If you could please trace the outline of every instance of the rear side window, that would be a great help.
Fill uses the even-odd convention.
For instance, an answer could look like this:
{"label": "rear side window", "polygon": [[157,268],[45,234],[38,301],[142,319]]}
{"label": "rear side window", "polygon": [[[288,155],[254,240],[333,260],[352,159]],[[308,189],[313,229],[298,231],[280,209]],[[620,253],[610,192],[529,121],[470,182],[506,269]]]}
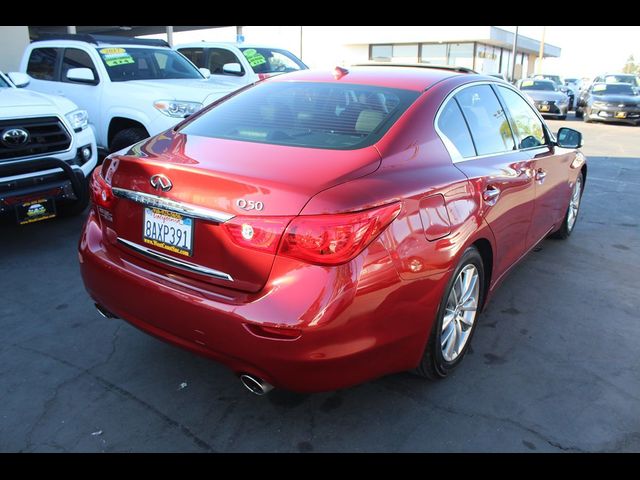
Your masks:
{"label": "rear side window", "polygon": [[182,54],[198,67],[204,67],[204,48],[185,48],[177,50]]}
{"label": "rear side window", "polygon": [[63,82],[74,82],[71,80],[67,79],[67,73],[69,69],[76,68],[87,68],[93,71],[96,85],[98,77],[95,67],[88,53],[82,50],[73,48],[67,48],[64,52],[61,76]]}
{"label": "rear side window", "polygon": [[364,85],[302,82],[268,82],[251,88],[221,103],[184,125],[180,130],[184,134],[281,145],[334,149],[351,149],[367,147],[377,141],[418,96],[420,92]]}
{"label": "rear side window", "polygon": [[489,85],[478,85],[464,89],[455,95],[469,127],[478,155],[493,154],[513,150],[515,145],[507,117],[495,94]]}
{"label": "rear side window", "polygon": [[41,80],[56,80],[56,68],[61,49],[57,48],[35,48],[31,53],[27,67],[27,73],[33,78]]}
{"label": "rear side window", "polygon": [[236,63],[240,64],[243,76],[245,72],[239,60],[234,53],[228,50],[220,48],[211,48],[209,51],[208,67],[211,73],[215,75],[224,75],[223,69],[224,65],[230,63]]}
{"label": "rear side window", "polygon": [[470,133],[464,118],[456,100],[452,98],[440,113],[438,120],[438,129],[442,132],[458,151],[463,158],[471,157],[476,155],[476,153]]}
{"label": "rear side window", "polygon": [[543,125],[541,121],[528,104],[518,94],[507,88],[498,85],[499,91],[512,118],[518,139],[518,148],[530,148],[540,146],[546,143]]}

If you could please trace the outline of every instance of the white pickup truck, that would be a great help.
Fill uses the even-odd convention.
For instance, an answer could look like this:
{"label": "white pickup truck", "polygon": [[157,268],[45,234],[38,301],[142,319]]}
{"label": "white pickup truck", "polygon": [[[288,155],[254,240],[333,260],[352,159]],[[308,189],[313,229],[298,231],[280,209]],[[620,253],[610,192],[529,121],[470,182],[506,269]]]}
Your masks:
{"label": "white pickup truck", "polygon": [[22,88],[29,83],[29,76],[16,72],[5,75],[0,71],[0,213],[3,217],[11,216],[22,224],[32,223],[59,215],[70,215],[82,213],[88,203],[87,179],[97,163],[97,149],[93,131],[88,126],[87,112],[67,99],[26,90]]}
{"label": "white pickup truck", "polygon": [[239,88],[232,82],[213,82],[207,80],[211,73],[206,69],[198,69],[192,63],[162,40],[147,40],[83,34],[73,35],[60,34],[36,41],[28,45],[23,55],[20,70],[31,77],[29,88],[40,92],[65,96],[87,111],[99,147],[110,152],[116,151],[170,128],[187,116]]}

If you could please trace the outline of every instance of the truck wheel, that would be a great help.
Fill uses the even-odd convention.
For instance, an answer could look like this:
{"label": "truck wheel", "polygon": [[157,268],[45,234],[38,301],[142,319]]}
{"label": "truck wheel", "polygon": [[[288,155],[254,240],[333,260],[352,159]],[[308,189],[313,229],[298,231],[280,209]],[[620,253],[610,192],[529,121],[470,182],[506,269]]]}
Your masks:
{"label": "truck wheel", "polygon": [[148,137],[148,133],[142,128],[128,128],[118,132],[113,138],[110,145],[110,153],[117,151],[130,146]]}

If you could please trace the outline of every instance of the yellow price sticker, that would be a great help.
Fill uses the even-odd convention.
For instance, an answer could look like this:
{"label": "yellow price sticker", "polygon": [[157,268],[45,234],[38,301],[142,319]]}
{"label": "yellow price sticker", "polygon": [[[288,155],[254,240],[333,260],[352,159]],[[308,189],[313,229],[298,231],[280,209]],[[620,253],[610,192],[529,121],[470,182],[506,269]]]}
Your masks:
{"label": "yellow price sticker", "polygon": [[112,47],[114,48],[104,48],[100,50],[100,53],[106,55],[112,55],[123,54],[127,51],[123,48]]}

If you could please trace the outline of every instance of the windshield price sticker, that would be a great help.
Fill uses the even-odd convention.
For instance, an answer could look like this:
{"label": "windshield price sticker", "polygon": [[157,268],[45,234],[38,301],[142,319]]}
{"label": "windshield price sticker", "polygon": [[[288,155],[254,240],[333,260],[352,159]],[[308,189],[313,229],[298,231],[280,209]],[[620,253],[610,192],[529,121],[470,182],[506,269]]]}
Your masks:
{"label": "windshield price sticker", "polygon": [[602,91],[606,90],[606,85],[596,85],[593,87],[593,91],[595,92],[598,91]]}
{"label": "windshield price sticker", "polygon": [[526,80],[522,82],[521,86],[525,87],[527,86],[531,86],[535,83],[531,80]]}
{"label": "windshield price sticker", "polygon": [[131,55],[127,53],[124,48],[104,48],[99,51],[103,57],[105,62],[108,67],[114,67],[116,66],[135,63],[135,61]]}
{"label": "windshield price sticker", "polygon": [[244,56],[246,57],[250,65],[253,67],[266,63],[265,57],[254,49],[248,49],[243,51]]}

